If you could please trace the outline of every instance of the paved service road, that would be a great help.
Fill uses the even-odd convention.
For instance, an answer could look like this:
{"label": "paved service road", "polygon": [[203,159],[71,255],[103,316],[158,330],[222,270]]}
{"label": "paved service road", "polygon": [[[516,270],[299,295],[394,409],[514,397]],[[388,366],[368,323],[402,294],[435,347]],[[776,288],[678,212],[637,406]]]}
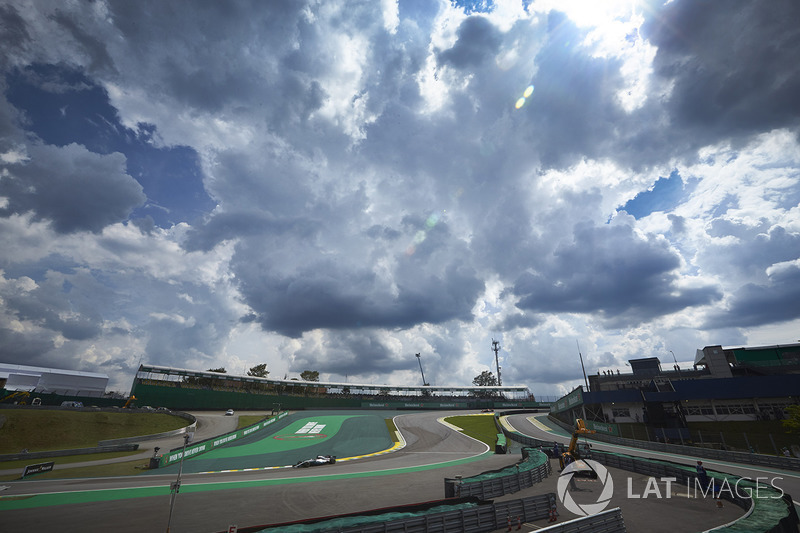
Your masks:
{"label": "paved service road", "polygon": [[[519,455],[493,455],[484,444],[464,436],[437,421],[441,417],[465,413],[424,412],[398,414],[393,420],[406,441],[405,447],[389,454],[307,469],[287,468],[246,472],[184,475],[181,493],[177,496],[171,531],[211,532],[227,530],[229,525],[245,526],[274,523],[440,499],[444,497],[443,478],[457,475],[468,476],[516,463]],[[17,505],[29,501],[33,505],[50,497],[52,505],[23,509],[0,510],[0,516],[4,529],[13,530],[76,532],[90,529],[120,532],[155,531],[166,528],[169,511],[169,485],[176,477],[156,474],[131,478],[86,479],[14,482],[0,497],[38,495],[28,500],[18,500]],[[101,495],[118,498],[100,502]]]}

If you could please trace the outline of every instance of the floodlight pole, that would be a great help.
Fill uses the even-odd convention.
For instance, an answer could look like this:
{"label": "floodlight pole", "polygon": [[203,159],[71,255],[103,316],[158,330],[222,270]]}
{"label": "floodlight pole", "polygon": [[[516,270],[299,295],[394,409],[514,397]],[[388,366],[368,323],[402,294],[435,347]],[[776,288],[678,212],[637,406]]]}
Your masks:
{"label": "floodlight pole", "polygon": [[180,488],[183,462],[185,455],[185,451],[189,438],[189,433],[184,433],[184,443],[176,482],[171,484],[171,492],[169,516],[166,532],[170,533],[170,528],[176,496]]}
{"label": "floodlight pole", "polygon": [[423,369],[421,363],[421,353],[414,354],[418,360],[422,377],[423,385],[423,386],[427,386],[428,385],[426,381],[425,380]]}
{"label": "floodlight pole", "polygon": [[500,349],[499,341],[492,339],[492,349],[495,353],[497,372],[498,386],[502,386],[501,373],[501,368],[499,364],[499,358],[498,353]]}

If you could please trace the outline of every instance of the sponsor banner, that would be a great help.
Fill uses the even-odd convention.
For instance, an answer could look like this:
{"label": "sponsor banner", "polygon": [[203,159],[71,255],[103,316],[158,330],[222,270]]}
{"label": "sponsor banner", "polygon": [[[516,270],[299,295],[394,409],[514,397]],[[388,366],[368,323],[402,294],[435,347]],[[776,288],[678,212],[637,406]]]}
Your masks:
{"label": "sponsor banner", "polygon": [[167,466],[178,461],[183,457],[189,458],[210,451],[218,446],[222,446],[242,437],[249,435],[259,430],[266,428],[284,417],[288,416],[288,412],[284,411],[277,416],[266,421],[261,422],[240,430],[195,444],[185,449],[185,457],[181,448],[172,450],[167,454],[163,454],[159,462],[159,467]]}
{"label": "sponsor banner", "polygon": [[606,423],[590,421],[586,421],[587,428],[594,430],[599,433],[615,436],[620,436],[619,427],[617,424],[610,423]]}
{"label": "sponsor banner", "polygon": [[46,463],[42,463],[31,465],[25,466],[22,476],[23,478],[30,475],[42,473],[52,471],[54,467],[55,462],[48,462]]}
{"label": "sponsor banner", "polygon": [[558,413],[580,405],[583,403],[582,394],[582,388],[577,388],[576,390],[561,398],[551,405],[551,412]]}

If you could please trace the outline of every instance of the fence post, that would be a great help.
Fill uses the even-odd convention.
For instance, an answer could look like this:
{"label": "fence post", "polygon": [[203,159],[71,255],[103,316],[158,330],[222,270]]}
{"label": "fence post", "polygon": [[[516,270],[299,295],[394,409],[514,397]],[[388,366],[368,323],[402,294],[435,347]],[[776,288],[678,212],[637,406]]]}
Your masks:
{"label": "fence post", "polygon": [[699,440],[700,438],[701,447],[704,447],[704,442],[702,436],[702,430],[698,430]]}
{"label": "fence post", "polygon": [[770,432],[769,434],[768,434],[773,447],[776,455],[780,456],[781,455],[771,434]]}
{"label": "fence post", "polygon": [[724,436],[722,431],[720,431],[720,436],[723,450],[727,450],[727,446],[725,442]]}

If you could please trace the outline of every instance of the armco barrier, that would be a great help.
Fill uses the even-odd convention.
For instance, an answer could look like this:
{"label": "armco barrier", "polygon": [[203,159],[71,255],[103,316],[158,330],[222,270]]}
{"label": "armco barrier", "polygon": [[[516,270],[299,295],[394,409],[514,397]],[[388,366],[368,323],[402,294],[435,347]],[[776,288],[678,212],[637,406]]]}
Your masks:
{"label": "armco barrier", "polygon": [[544,480],[552,472],[548,457],[540,451],[525,448],[523,452],[523,459],[516,465],[499,470],[487,472],[467,478],[459,479],[445,478],[445,497],[461,497],[474,496],[484,499],[488,499],[518,492]]}
{"label": "armco barrier", "polygon": [[[280,525],[238,528],[239,533],[292,533],[296,532],[311,533],[376,533],[395,532],[416,533],[450,532],[467,533],[486,533],[500,529],[505,529],[510,522],[515,527],[523,522],[539,520],[549,517],[550,507],[555,500],[554,492],[517,500],[492,503],[468,499],[433,502],[426,504],[429,508],[421,510],[419,505],[397,507],[361,515],[346,515]],[[465,505],[466,500],[474,503]]]}
{"label": "armco barrier", "polygon": [[112,445],[138,443],[142,441],[154,440],[182,435],[186,433],[194,433],[197,423],[196,418],[191,414],[180,412],[168,412],[168,414],[186,419],[190,424],[182,428],[166,432],[132,437],[106,440],[97,442],[99,446],[107,446]]}
{"label": "armco barrier", "polygon": [[[185,448],[185,457],[190,457],[205,453],[218,447],[229,443],[243,437],[247,436],[256,431],[266,428],[282,418],[288,416],[288,412],[284,411],[277,416],[268,420],[260,422],[242,429],[226,434],[210,438],[191,445]],[[167,466],[180,460],[184,455],[184,447],[182,446],[173,449],[161,456],[159,463],[159,467]]]}
{"label": "armco barrier", "polygon": [[8,454],[0,455],[0,462],[29,459],[36,459],[54,457],[62,457],[67,456],[126,451],[133,451],[138,450],[140,444],[121,444],[117,445],[100,446],[92,448],[71,449]]}
{"label": "armco barrier", "polygon": [[598,513],[597,514],[572,520],[538,530],[536,532],[559,533],[625,533],[626,531],[620,507]]}
{"label": "armco barrier", "polygon": [[[753,453],[721,450],[699,447],[638,440],[595,433],[585,436],[591,439],[603,442],[656,451],[686,455],[735,463],[756,465],[788,470],[800,471],[800,459],[788,457],[775,456]],[[549,419],[568,431],[572,431],[572,427],[560,420],[550,415]]]}

